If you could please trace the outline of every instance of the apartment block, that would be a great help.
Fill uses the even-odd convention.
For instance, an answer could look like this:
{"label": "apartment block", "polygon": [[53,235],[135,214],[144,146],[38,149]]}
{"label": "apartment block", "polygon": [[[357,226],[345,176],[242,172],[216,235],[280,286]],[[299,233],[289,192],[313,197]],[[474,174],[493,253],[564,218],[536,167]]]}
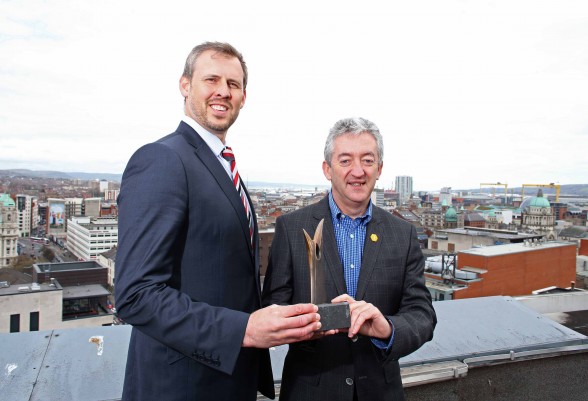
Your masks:
{"label": "apartment block", "polygon": [[118,244],[118,218],[107,218],[75,217],[68,221],[67,241],[66,246],[68,250],[81,260],[96,260],[99,254],[106,252]]}
{"label": "apartment block", "polygon": [[24,195],[18,194],[20,195],[16,195],[16,204],[19,233],[20,237],[30,237],[39,223],[38,203],[38,199],[36,196]]}

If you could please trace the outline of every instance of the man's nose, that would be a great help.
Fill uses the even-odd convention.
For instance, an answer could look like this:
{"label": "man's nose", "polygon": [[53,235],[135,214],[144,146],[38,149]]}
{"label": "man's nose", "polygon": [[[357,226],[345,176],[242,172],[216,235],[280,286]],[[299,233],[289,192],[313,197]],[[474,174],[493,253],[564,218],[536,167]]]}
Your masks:
{"label": "man's nose", "polygon": [[354,176],[358,177],[363,176],[365,172],[364,171],[363,164],[362,166],[361,160],[354,160],[352,163],[351,168],[351,172]]}
{"label": "man's nose", "polygon": [[216,88],[216,96],[226,98],[230,97],[230,89],[228,84],[226,81],[220,80]]}

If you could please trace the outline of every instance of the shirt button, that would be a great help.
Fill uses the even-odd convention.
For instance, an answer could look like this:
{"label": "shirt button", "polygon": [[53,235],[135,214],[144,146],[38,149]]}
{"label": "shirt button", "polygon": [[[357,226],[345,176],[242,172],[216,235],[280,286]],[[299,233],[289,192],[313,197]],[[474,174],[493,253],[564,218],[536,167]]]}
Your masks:
{"label": "shirt button", "polygon": [[353,379],[351,378],[346,378],[345,383],[346,381],[346,384],[351,386],[352,384],[353,386]]}
{"label": "shirt button", "polygon": [[350,238],[354,239],[352,238],[354,238],[354,234],[350,234]]}
{"label": "shirt button", "polygon": [[354,269],[355,265],[354,267],[354,264],[351,264],[350,267],[352,269]]}

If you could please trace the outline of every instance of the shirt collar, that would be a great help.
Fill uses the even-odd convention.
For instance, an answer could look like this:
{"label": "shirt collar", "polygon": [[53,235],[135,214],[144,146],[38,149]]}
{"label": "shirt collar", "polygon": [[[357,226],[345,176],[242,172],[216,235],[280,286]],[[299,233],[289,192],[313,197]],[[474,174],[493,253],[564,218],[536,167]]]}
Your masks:
{"label": "shirt collar", "polygon": [[[337,205],[332,194],[332,188],[329,192],[329,202],[332,218],[334,222],[338,221],[343,218],[348,216],[344,215]],[[371,220],[372,216],[372,203],[370,198],[367,209],[363,216],[358,216],[360,217],[356,218],[361,220],[362,224],[367,224]]]}
{"label": "shirt collar", "polygon": [[225,147],[225,146],[219,138],[204,128],[193,119],[185,114],[182,119],[185,123],[192,127],[202,138],[213,152],[215,155],[219,156]]}

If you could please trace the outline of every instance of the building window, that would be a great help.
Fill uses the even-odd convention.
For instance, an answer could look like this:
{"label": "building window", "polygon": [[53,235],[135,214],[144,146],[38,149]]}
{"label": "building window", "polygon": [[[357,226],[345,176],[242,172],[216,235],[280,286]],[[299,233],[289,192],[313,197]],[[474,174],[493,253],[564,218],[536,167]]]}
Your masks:
{"label": "building window", "polygon": [[20,314],[14,314],[10,316],[10,333],[13,333],[20,332]]}
{"label": "building window", "polygon": [[39,312],[31,312],[30,315],[30,331],[39,331]]}
{"label": "building window", "polygon": [[448,252],[454,252],[455,250],[455,244],[451,243],[448,243]]}

